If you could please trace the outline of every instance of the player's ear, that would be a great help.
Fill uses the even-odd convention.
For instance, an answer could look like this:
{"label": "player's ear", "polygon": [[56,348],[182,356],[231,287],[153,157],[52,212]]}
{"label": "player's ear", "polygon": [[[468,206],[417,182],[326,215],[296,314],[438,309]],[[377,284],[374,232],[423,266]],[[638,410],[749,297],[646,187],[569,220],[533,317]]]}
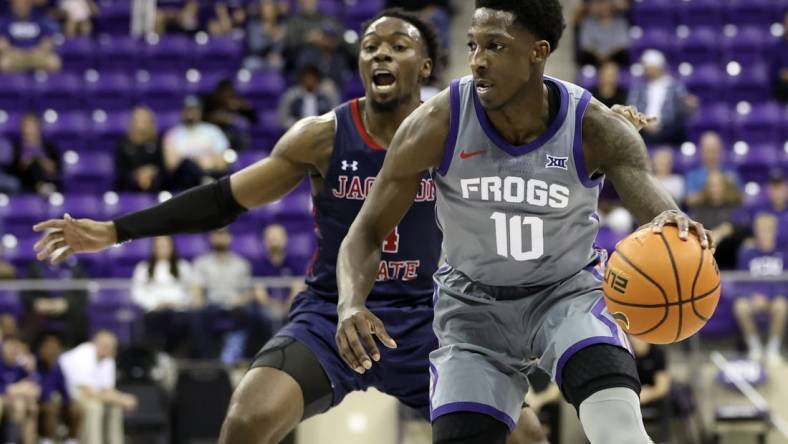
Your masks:
{"label": "player's ear", "polygon": [[547,62],[546,61],[551,51],[550,43],[545,40],[538,40],[534,42],[531,53],[531,62],[535,64]]}
{"label": "player's ear", "polygon": [[426,58],[423,62],[420,71],[420,77],[426,82],[431,77],[434,64],[431,58]]}

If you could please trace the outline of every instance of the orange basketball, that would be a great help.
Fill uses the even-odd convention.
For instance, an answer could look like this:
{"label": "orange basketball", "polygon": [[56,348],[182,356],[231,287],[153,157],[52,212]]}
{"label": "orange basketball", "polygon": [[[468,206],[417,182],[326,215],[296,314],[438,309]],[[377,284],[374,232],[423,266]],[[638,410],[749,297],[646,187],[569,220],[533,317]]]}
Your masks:
{"label": "orange basketball", "polygon": [[714,313],[720,296],[720,275],[716,262],[708,249],[702,249],[698,238],[691,234],[687,241],[681,241],[676,226],[665,226],[662,233],[653,233],[651,228],[644,228],[623,239],[617,246],[609,261],[605,272],[604,293],[608,309],[621,327],[629,334],[649,343],[664,344],[676,342],[686,339],[701,329]]}

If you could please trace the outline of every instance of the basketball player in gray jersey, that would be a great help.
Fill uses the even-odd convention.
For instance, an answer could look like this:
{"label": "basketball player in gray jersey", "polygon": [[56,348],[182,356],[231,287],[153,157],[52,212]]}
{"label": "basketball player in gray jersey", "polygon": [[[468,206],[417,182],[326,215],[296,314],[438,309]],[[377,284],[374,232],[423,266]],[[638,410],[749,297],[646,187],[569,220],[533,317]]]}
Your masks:
{"label": "basketball player in gray jersey", "polygon": [[384,339],[385,346],[395,346],[380,321],[364,305],[376,276],[382,242],[410,207],[424,171],[433,170],[437,191],[437,219],[444,233],[443,245],[447,264],[436,272],[434,329],[440,345],[431,355],[431,413],[434,443],[503,443],[517,421],[527,384],[526,375],[537,365],[552,375],[567,400],[575,407],[591,444],[638,444],[651,442],[642,424],[638,397],[640,385],[628,341],[604,305],[599,271],[606,258],[593,247],[599,221],[595,211],[603,178],[611,181],[626,207],[642,222],[650,222],[656,232],[666,224],[677,224],[680,238],[697,235],[704,248],[713,248],[712,234],[680,212],[669,195],[656,182],[649,169],[646,148],[635,128],[578,86],[542,75],[547,58],[556,47],[564,27],[559,0],[478,0],[468,38],[471,76],[452,83],[451,87],[414,111],[397,131],[374,187],[343,243],[338,260],[339,292],[337,342],[344,360],[360,373],[370,368],[380,355],[372,334]]}

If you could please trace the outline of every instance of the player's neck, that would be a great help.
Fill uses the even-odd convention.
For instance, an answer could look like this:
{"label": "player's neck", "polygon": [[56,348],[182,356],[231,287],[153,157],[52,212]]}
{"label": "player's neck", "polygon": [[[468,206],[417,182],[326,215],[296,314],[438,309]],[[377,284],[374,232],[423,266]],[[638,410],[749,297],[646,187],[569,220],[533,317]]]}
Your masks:
{"label": "player's neck", "polygon": [[486,111],[490,121],[501,136],[514,145],[520,145],[528,143],[540,136],[547,129],[549,117],[549,106],[547,88],[544,84],[542,76],[533,81],[516,96],[511,99],[508,103],[499,109]]}
{"label": "player's neck", "polygon": [[363,122],[366,132],[381,146],[388,147],[394,135],[401,124],[412,112],[420,106],[421,102],[419,96],[415,96],[402,102],[396,107],[390,110],[380,110],[373,106],[369,106],[369,104],[366,100],[362,100],[360,104]]}

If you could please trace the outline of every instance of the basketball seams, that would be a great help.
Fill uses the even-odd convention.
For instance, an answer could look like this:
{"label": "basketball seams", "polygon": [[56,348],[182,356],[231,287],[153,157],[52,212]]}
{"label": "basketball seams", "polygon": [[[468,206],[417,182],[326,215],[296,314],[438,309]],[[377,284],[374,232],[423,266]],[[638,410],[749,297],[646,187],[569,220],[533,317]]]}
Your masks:
{"label": "basketball seams", "polygon": [[606,298],[617,304],[637,308],[649,308],[672,307],[681,305],[685,305],[693,301],[700,301],[712,295],[715,291],[719,289],[720,285],[719,282],[717,285],[708,291],[701,294],[691,299],[681,301],[681,303],[677,302],[669,302],[665,304],[641,304],[623,301],[605,295]]}
{"label": "basketball seams", "polygon": [[664,233],[660,232],[658,234],[662,241],[665,247],[669,257],[673,271],[677,289],[677,296],[679,304],[678,326],[675,341],[678,341],[681,336],[681,332],[683,324],[683,308],[681,307],[683,299],[682,298],[682,292],[680,279],[674,256]]}
{"label": "basketball seams", "polygon": [[700,258],[697,270],[695,274],[691,288],[691,297],[690,301],[691,303],[692,309],[695,315],[707,323],[709,319],[699,313],[695,304],[695,293],[696,285],[702,269],[705,257],[706,251],[705,249],[702,249]]}
{"label": "basketball seams", "polygon": [[[670,306],[670,302],[664,290],[660,284],[654,280],[633,263],[627,256],[619,251],[615,253],[634,270],[655,286],[660,292],[665,300],[665,304],[661,305],[664,309],[663,317],[656,325],[642,332],[637,333],[627,332],[634,336],[640,336],[652,332],[658,328],[668,319]],[[606,293],[604,297],[608,297]]]}

